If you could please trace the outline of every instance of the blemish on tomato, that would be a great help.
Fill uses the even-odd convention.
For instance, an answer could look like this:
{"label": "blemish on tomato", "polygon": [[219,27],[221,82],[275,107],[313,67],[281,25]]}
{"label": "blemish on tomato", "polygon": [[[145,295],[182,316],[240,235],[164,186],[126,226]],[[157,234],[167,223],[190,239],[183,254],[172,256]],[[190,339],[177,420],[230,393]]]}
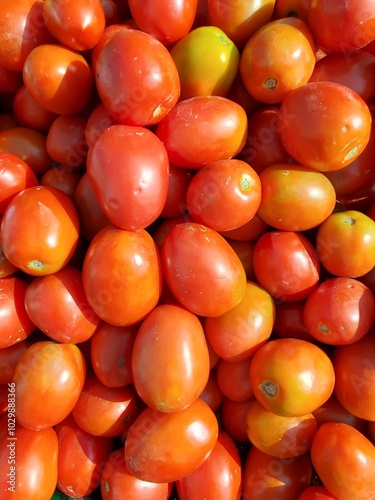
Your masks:
{"label": "blemish on tomato", "polygon": [[320,323],[318,327],[321,332],[325,335],[329,334],[330,332],[331,334],[331,331],[328,326],[323,323]]}
{"label": "blemish on tomato", "polygon": [[274,398],[278,393],[278,388],[276,384],[270,381],[265,381],[259,386],[262,391],[266,396],[270,398]]}
{"label": "blemish on tomato", "polygon": [[33,260],[27,263],[27,266],[29,269],[40,270],[46,267],[46,264],[36,259]]}

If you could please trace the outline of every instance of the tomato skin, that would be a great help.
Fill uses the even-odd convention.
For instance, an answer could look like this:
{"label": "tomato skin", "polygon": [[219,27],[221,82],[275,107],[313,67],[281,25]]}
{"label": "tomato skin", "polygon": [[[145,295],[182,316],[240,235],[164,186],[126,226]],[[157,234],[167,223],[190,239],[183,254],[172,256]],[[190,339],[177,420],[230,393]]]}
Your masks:
{"label": "tomato skin", "polygon": [[[69,416],[54,427],[57,435],[59,445],[58,460],[58,469],[57,488],[63,493],[70,496],[81,497],[91,494],[100,484],[101,474],[104,463],[108,458],[113,446],[113,439],[98,436],[94,436],[82,430],[74,420]],[[79,469],[79,476],[75,471]]]}
{"label": "tomato skin", "polygon": [[[372,118],[369,108],[363,99],[349,87],[335,82],[320,81],[307,83],[289,92],[281,104],[280,109],[279,120],[287,126],[280,127],[280,137],[286,149],[295,161],[308,167],[322,172],[338,170],[348,165],[358,157],[368,144],[370,137]],[[309,122],[309,127],[304,126]]]}
{"label": "tomato skin", "polygon": [[[126,465],[131,474],[140,479],[153,482],[170,482],[175,481],[195,471],[202,465],[214,448],[218,438],[218,423],[214,413],[207,404],[198,398],[190,405],[181,411],[168,413],[162,412],[146,407],[140,414],[130,429],[126,437],[124,450]],[[178,441],[172,440],[178,435]]]}
{"label": "tomato skin", "polygon": [[260,180],[262,188],[261,199],[258,214],[267,224],[275,228],[288,231],[303,231],[320,225],[334,210],[336,203],[336,194],[333,186],[329,180],[323,173],[296,164],[277,164],[265,168],[260,174]]}
{"label": "tomato skin", "polygon": [[[137,29],[125,28],[112,35],[100,50],[97,57],[95,78],[97,90],[101,100],[113,117],[123,124],[145,127],[156,124],[174,107],[180,95],[180,83],[177,69],[167,48],[153,36]],[[119,71],[113,72],[114,67]]]}
{"label": "tomato skin", "polygon": [[[314,437],[311,450],[311,460],[316,471],[328,491],[342,500],[349,500],[355,498],[359,500],[367,500],[375,497],[375,486],[373,481],[375,470],[375,447],[366,437],[357,430],[344,423],[325,423],[319,428]],[[351,474],[351,479],[348,483],[348,474]]]}
{"label": "tomato skin", "polygon": [[28,315],[24,303],[25,296],[28,284],[24,279],[18,276],[9,276],[0,279],[0,307],[2,320],[2,324],[0,342],[0,349],[6,348],[24,340],[34,331],[36,327]]}
{"label": "tomato skin", "polygon": [[[56,489],[58,469],[58,439],[55,431],[51,426],[37,431],[28,429],[21,426],[16,426],[13,442],[7,436],[0,441],[0,458],[1,470],[10,474],[3,473],[0,477],[0,489],[3,500],[21,500],[26,498],[30,500],[49,500]],[[14,451],[14,456],[9,454]]]}
{"label": "tomato skin", "polygon": [[276,304],[276,311],[275,320],[273,328],[273,332],[277,337],[284,338],[298,338],[312,342],[313,340],[303,321],[303,313],[305,301],[294,301],[292,302],[282,302]]}
{"label": "tomato skin", "polygon": [[77,246],[79,233],[79,217],[73,202],[67,195],[57,188],[42,186],[33,186],[25,189],[16,195],[8,206],[2,220],[1,228],[2,236],[2,247],[5,255],[11,263],[26,273],[34,276],[50,274],[63,268],[70,260]]}
{"label": "tomato skin", "polygon": [[224,396],[236,402],[241,402],[246,401],[253,397],[253,391],[249,374],[250,358],[239,361],[230,361],[220,358],[215,368],[217,381],[219,387]]}
{"label": "tomato skin", "polygon": [[46,133],[48,131],[56,116],[55,114],[50,112],[36,102],[25,85],[22,84],[14,95],[12,106],[14,116],[18,126],[29,128]]}
{"label": "tomato skin", "polygon": [[155,133],[164,144],[170,160],[174,165],[191,169],[198,169],[205,165],[214,161],[228,159],[237,155],[242,149],[245,143],[247,130],[247,116],[245,110],[238,104],[222,96],[197,96],[178,102],[167,116],[158,123]]}
{"label": "tomato skin", "polygon": [[239,500],[241,492],[241,480],[242,476],[240,456],[235,444],[231,437],[223,431],[219,431],[218,438],[215,447],[205,462],[193,473],[183,478],[179,479],[176,483],[176,488],[180,500],[188,500],[192,498],[209,498],[211,494],[216,500]]}
{"label": "tomato skin", "polygon": [[320,486],[310,486],[306,488],[298,498],[298,500],[337,500],[337,497],[334,496],[330,494],[328,490],[323,486],[319,485]]}
{"label": "tomato skin", "polygon": [[77,171],[71,170],[62,166],[53,166],[46,171],[40,178],[40,186],[54,187],[59,189],[62,191],[72,199],[74,200],[75,191],[82,176]]}
{"label": "tomato skin", "polygon": [[238,402],[226,397],[225,396],[221,406],[221,418],[223,430],[229,434],[236,442],[243,443],[248,443],[249,439],[247,434],[246,419],[246,413],[253,399],[253,397],[247,400]]}
{"label": "tomato skin", "polygon": [[186,211],[186,194],[193,175],[195,171],[174,166],[173,164],[169,164],[169,176],[167,197],[163,208],[160,214],[161,219],[162,218],[170,219],[179,216]]}
{"label": "tomato skin", "polygon": [[142,229],[137,231],[125,231],[109,225],[101,230],[91,242],[85,255],[82,269],[84,289],[88,300],[95,313],[103,320],[115,326],[127,326],[139,322],[155,307],[159,300],[162,287],[162,274],[158,249],[148,232]]}
{"label": "tomato skin", "polygon": [[8,347],[4,347],[0,349],[0,384],[7,384],[12,382],[14,371],[17,364],[19,360],[23,354],[28,348],[30,344],[27,340],[23,340],[12,345]]}
{"label": "tomato skin", "polygon": [[[83,355],[77,346],[73,344],[59,344],[49,341],[37,341],[31,345],[21,358],[16,366],[13,378],[16,388],[17,405],[16,410],[16,419],[19,424],[30,429],[36,430],[55,425],[67,417],[76,403],[81,392],[86,374],[86,366]],[[35,404],[36,398],[44,403],[36,409]]]}
{"label": "tomato skin", "polygon": [[[218,316],[228,311],[241,301],[246,291],[246,274],[240,259],[224,238],[215,231],[205,226],[196,223],[184,222],[177,225],[170,230],[161,249],[161,263],[163,274],[167,284],[178,301],[193,313],[203,316]],[[208,283],[216,283],[213,290],[211,286],[206,287]]]}
{"label": "tomato skin", "polygon": [[163,304],[154,308],[140,326],[134,342],[131,362],[134,386],[142,400],[150,407],[157,410],[168,412],[182,410],[192,403],[201,393],[204,389],[209,377],[210,369],[209,353],[202,326],[198,318],[192,313],[178,306]]}
{"label": "tomato skin", "polygon": [[289,338],[271,340],[259,348],[251,359],[250,370],[250,377],[255,397],[267,409],[281,416],[301,416],[314,411],[330,397],[334,390],[335,374],[333,365],[327,354],[319,347],[307,341]]}
{"label": "tomato skin", "polygon": [[122,229],[129,230],[135,230],[147,227],[158,218],[165,204],[168,192],[169,162],[165,147],[155,134],[146,128],[120,124],[111,126],[102,132],[90,149],[87,158],[87,172],[94,192],[103,211],[112,224]]}

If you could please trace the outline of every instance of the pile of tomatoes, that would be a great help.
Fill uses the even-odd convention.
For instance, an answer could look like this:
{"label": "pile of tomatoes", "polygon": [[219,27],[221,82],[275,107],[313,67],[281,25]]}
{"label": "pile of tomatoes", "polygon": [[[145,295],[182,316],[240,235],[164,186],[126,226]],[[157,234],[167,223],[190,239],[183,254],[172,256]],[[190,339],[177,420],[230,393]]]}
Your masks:
{"label": "pile of tomatoes", "polygon": [[0,497],[4,500],[97,499],[178,500],[375,500],[375,127],[375,3],[369,0],[109,0],[0,0]]}

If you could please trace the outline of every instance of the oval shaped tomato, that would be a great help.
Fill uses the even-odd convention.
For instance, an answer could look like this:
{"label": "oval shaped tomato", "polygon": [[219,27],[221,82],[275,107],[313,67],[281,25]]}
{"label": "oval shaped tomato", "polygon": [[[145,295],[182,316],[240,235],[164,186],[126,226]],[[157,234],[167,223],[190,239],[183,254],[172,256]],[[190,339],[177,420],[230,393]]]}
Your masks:
{"label": "oval shaped tomato", "polygon": [[79,182],[82,176],[77,171],[71,170],[62,166],[52,166],[41,176],[40,181],[40,186],[54,187],[59,189],[69,196],[70,198],[74,200],[75,192]]}
{"label": "oval shaped tomato", "polygon": [[196,471],[204,462],[213,450],[218,438],[218,422],[214,413],[205,402],[199,398],[186,408],[180,411],[166,413],[147,407],[142,411],[130,429],[125,440],[125,459],[126,465],[131,474],[140,479],[153,482],[170,482],[175,481]]}
{"label": "oval shaped tomato", "polygon": [[[27,428],[36,430],[55,425],[68,416],[78,400],[84,383],[86,372],[85,363],[83,355],[77,346],[73,344],[59,344],[49,341],[37,341],[32,344],[20,359],[16,367],[13,378],[16,388],[17,405],[16,410],[16,418],[19,424]],[[38,400],[44,403],[39,406],[34,403]]]}
{"label": "oval shaped tomato", "polygon": [[95,77],[97,91],[103,103],[113,117],[123,124],[139,126],[149,126],[157,123],[166,116],[176,103],[180,95],[180,82],[177,68],[167,48],[153,36],[137,29],[126,28],[113,34],[103,46],[97,55]]}
{"label": "oval shaped tomato", "polygon": [[47,110],[36,101],[30,93],[26,86],[22,84],[14,95],[13,99],[12,108],[15,119],[18,126],[33,129],[45,133],[47,132],[51,126],[57,115]]}
{"label": "oval shaped tomato", "polygon": [[150,234],[143,229],[136,231],[125,231],[110,225],[101,230],[92,241],[85,255],[82,269],[83,285],[89,303],[95,312],[103,321],[118,326],[125,326],[137,323],[145,317],[157,304],[161,295],[162,283],[162,273],[158,250]]}
{"label": "oval shaped tomato", "polygon": [[196,96],[179,102],[157,126],[155,132],[166,148],[170,162],[179,167],[198,169],[203,166],[214,161],[228,159],[237,155],[242,149],[245,143],[247,130],[247,116],[245,110],[238,104],[225,97],[219,96]]}
{"label": "oval shaped tomato", "polygon": [[215,231],[205,226],[195,223],[185,222],[176,225],[169,231],[161,250],[161,263],[164,277],[172,293],[178,301],[193,313],[203,316],[218,316],[225,313],[237,305],[242,299],[246,290],[246,274],[243,266],[238,256],[226,240]]}
{"label": "oval shaped tomato", "polygon": [[13,437],[4,437],[0,443],[0,467],[3,472],[0,476],[0,489],[3,500],[47,500],[51,498],[56,488],[58,471],[58,441],[56,433],[52,426],[37,431],[28,429],[17,425]]}
{"label": "oval shaped tomato", "polygon": [[255,216],[261,202],[261,183],[258,175],[249,164],[241,160],[234,158],[210,163],[198,171],[191,180],[186,195],[186,203],[189,213],[194,221],[207,226],[217,231],[227,231],[235,229],[250,221]]}
{"label": "oval shaped tomato", "polygon": [[311,450],[311,457],[312,463],[324,486],[334,495],[343,500],[367,500],[375,496],[374,476],[375,472],[375,447],[361,432],[344,423],[332,423],[324,423],[315,434]]}
{"label": "oval shaped tomato", "polygon": [[129,230],[135,230],[147,227],[159,217],[166,201],[168,190],[169,162],[165,147],[156,135],[146,128],[120,124],[111,126],[103,131],[89,150],[87,161],[87,172],[95,195],[103,211],[112,224],[122,229]]}
{"label": "oval shaped tomato", "polygon": [[288,231],[304,231],[320,225],[334,210],[336,203],[336,194],[333,185],[323,173],[296,164],[277,164],[265,168],[260,174],[260,180],[262,188],[260,205],[257,214],[269,225],[275,228]]}
{"label": "oval shaped tomato", "polygon": [[134,387],[143,401],[150,407],[160,411],[168,412],[182,410],[195,401],[204,389],[208,380],[210,371],[209,353],[202,326],[197,316],[181,307],[168,304],[162,304],[153,309],[141,325],[136,336],[132,354],[131,362]]}
{"label": "oval shaped tomato", "polygon": [[215,367],[217,382],[220,389],[224,397],[231,399],[232,401],[241,402],[246,401],[253,397],[253,391],[249,374],[250,358],[238,361],[229,361],[224,359],[220,359]]}
{"label": "oval shaped tomato", "polygon": [[238,402],[226,397],[224,397],[221,407],[221,422],[223,430],[229,434],[234,440],[240,444],[248,444],[249,441],[247,433],[246,422],[246,414],[253,397],[247,400]]}
{"label": "oval shaped tomato", "polygon": [[28,348],[30,344],[27,340],[23,340],[16,343],[10,346],[0,348],[0,384],[7,384],[12,382],[14,371],[17,364],[19,360],[23,354]]}
{"label": "oval shaped tomato", "polygon": [[335,372],[331,361],[327,354],[319,347],[307,341],[289,338],[290,339],[277,339],[269,341],[258,349],[252,358],[250,366],[250,377],[256,399],[267,409],[281,416],[292,417],[301,416],[314,411],[330,397],[334,390],[335,378]]}
{"label": "oval shaped tomato", "polygon": [[73,255],[78,243],[79,231],[79,217],[73,201],[63,192],[57,188],[42,186],[33,186],[25,189],[16,195],[8,206],[1,223],[2,246],[4,253],[8,260],[18,268],[28,274],[37,276],[51,274],[63,268],[69,261]]}

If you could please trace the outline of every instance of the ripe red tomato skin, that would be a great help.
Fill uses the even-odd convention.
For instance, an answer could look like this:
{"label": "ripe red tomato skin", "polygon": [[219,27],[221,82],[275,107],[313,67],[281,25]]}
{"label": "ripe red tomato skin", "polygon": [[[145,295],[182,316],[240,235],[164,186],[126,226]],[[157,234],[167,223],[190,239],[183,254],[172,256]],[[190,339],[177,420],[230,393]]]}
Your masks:
{"label": "ripe red tomato skin", "polygon": [[23,354],[28,348],[30,344],[28,340],[23,340],[12,345],[7,348],[0,348],[0,384],[6,384],[11,383],[13,378],[14,370],[20,358]]}

